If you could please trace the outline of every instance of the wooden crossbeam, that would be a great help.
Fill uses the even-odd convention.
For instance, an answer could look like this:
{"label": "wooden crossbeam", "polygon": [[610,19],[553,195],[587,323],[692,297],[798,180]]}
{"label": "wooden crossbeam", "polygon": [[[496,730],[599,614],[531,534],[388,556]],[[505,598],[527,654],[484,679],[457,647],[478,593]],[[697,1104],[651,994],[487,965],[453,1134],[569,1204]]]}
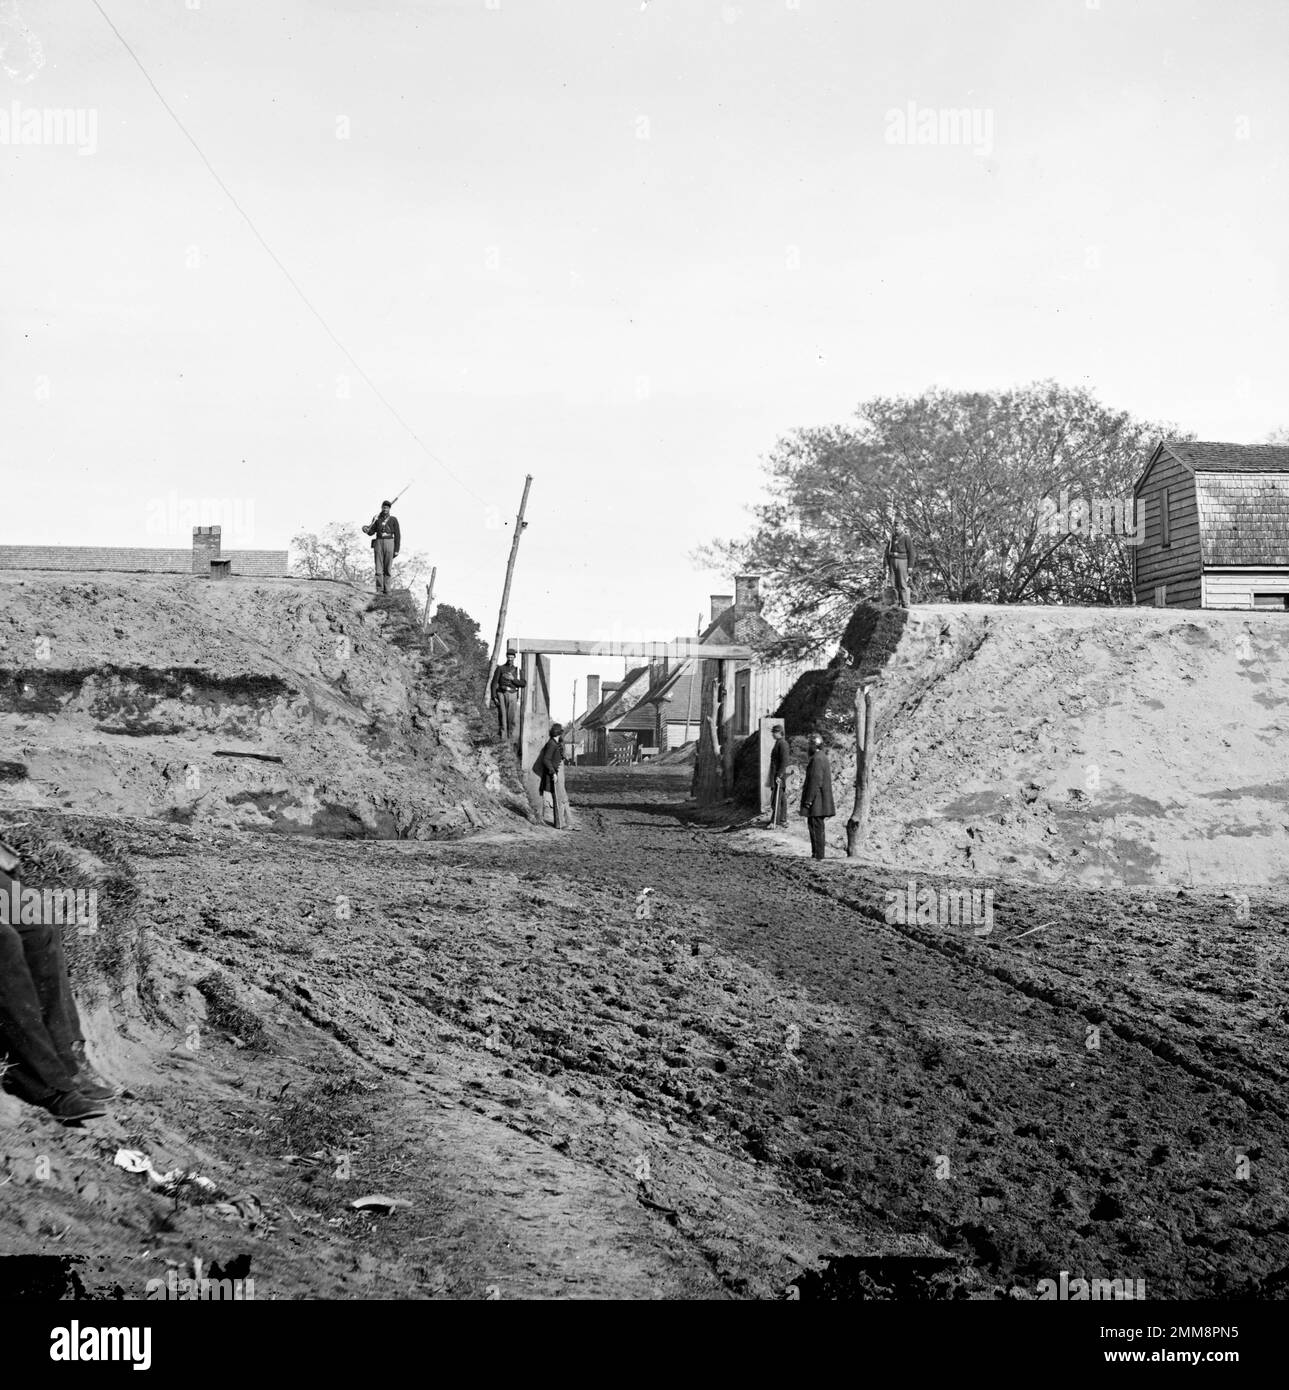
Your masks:
{"label": "wooden crossbeam", "polygon": [[667,642],[635,642],[608,640],[597,641],[574,639],[512,638],[507,641],[506,648],[521,653],[592,657],[627,657],[680,660],[684,659],[754,661],[756,657],[753,649],[745,645],[723,644],[704,644],[690,640]]}

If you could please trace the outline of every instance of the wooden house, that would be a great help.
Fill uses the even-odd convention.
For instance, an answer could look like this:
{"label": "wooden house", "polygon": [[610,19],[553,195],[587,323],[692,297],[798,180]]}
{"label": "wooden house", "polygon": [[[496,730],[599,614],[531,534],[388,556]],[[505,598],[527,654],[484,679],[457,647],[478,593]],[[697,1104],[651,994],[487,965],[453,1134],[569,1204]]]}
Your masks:
{"label": "wooden house", "polygon": [[[718,662],[689,658],[678,663],[656,662],[648,690],[617,727],[624,733],[634,732],[642,745],[664,752],[699,740],[705,698],[709,714]],[[755,733],[760,718],[775,711],[797,678],[811,663],[782,663],[740,662],[733,664],[732,736],[739,739]],[[708,645],[742,644],[762,649],[779,638],[779,633],[762,617],[758,576],[737,576],[735,595],[711,595],[710,620],[695,640]]]}
{"label": "wooden house", "polygon": [[592,690],[600,698],[572,724],[575,740],[583,748],[577,761],[590,765],[607,765],[617,761],[633,761],[635,747],[639,740],[634,730],[621,731],[620,726],[648,689],[650,670],[649,665],[642,665],[628,672],[621,682],[604,682],[602,689],[598,677],[588,677],[588,699]]}
{"label": "wooden house", "polygon": [[619,728],[624,732],[635,732],[642,748],[651,747],[661,753],[697,740],[701,709],[699,684],[694,662],[687,661],[674,669],[668,669],[664,662],[654,674],[654,680],[646,694],[621,722]]}
{"label": "wooden house", "polygon": [[1133,489],[1139,541],[1132,548],[1136,603],[1172,607],[1289,610],[1289,446],[1165,440],[1157,446]]}

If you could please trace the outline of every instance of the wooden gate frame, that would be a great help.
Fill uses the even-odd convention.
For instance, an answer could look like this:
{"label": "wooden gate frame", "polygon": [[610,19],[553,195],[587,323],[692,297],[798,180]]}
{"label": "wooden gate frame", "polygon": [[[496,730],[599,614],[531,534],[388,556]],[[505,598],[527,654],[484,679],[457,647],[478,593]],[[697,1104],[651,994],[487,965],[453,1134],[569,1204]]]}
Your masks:
{"label": "wooden gate frame", "polygon": [[594,641],[575,639],[516,638],[507,640],[504,650],[513,650],[522,657],[522,672],[527,682],[520,693],[519,732],[520,769],[531,805],[540,815],[543,810],[538,777],[530,769],[549,734],[548,664],[543,659],[558,655],[593,657],[715,661],[718,666],[715,694],[718,746],[713,752],[717,775],[709,780],[714,792],[719,788],[719,796],[708,794],[711,801],[732,796],[734,775],[734,701],[733,662],[757,662],[756,653],[748,646],[736,644],[703,644],[696,641],[653,642]]}

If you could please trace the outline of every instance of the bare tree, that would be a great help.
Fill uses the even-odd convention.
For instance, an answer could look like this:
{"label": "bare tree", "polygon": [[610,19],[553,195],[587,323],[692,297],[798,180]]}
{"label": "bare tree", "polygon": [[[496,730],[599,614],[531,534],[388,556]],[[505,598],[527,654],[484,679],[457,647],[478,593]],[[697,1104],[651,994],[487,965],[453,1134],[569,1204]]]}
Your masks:
{"label": "bare tree", "polygon": [[[291,573],[314,578],[325,578],[365,586],[374,583],[374,566],[370,541],[354,526],[343,523],[329,523],[320,534],[304,532],[297,534],[292,541]],[[394,564],[393,579],[395,587],[414,590],[426,580],[431,568],[428,556],[423,552],[401,555]]]}

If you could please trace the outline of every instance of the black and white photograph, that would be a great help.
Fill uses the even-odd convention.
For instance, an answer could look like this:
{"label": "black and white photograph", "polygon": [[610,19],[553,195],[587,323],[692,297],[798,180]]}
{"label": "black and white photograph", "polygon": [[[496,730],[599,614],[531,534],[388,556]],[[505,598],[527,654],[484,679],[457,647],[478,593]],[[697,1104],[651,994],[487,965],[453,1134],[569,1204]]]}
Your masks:
{"label": "black and white photograph", "polygon": [[[0,0],[0,1286],[18,1358],[172,1376],[247,1367],[247,1338],[272,1337],[256,1367],[328,1372],[330,1338],[354,1353],[405,1333],[406,1303],[846,1303],[847,1345],[915,1371],[1254,1364],[1289,1290],[1289,4],[1259,0]],[[480,1331],[528,1326],[505,1306],[475,1313]],[[650,1327],[696,1339],[692,1312]]]}

